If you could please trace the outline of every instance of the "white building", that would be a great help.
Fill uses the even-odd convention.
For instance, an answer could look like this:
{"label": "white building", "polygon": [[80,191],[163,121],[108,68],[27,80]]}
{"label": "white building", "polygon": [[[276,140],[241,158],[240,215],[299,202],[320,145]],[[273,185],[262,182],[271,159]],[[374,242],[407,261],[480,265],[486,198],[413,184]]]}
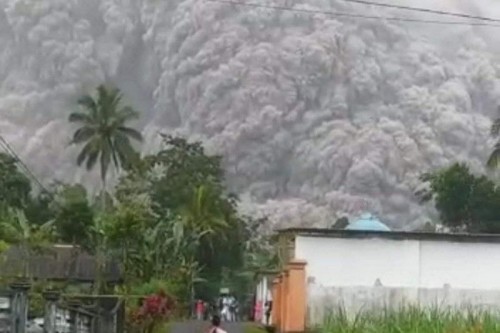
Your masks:
{"label": "white building", "polygon": [[[415,304],[423,306],[439,306],[491,308],[500,309],[500,235],[481,235],[399,232],[382,231],[379,222],[374,220],[375,229],[380,231],[364,230],[351,225],[348,230],[296,229],[280,230],[282,247],[286,252],[286,260],[295,259],[305,261],[307,325],[320,324],[326,311],[342,305],[351,315],[366,309],[381,307],[396,307],[406,304]],[[363,229],[369,228],[365,220]]]}

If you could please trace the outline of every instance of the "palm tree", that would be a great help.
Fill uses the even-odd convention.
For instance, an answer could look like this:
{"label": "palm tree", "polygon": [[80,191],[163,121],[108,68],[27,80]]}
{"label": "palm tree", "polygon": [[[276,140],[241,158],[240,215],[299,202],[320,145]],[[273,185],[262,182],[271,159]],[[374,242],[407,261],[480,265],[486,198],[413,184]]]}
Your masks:
{"label": "palm tree", "polygon": [[130,140],[132,139],[141,143],[142,139],[141,133],[132,128],[126,126],[127,122],[138,118],[139,114],[130,107],[122,105],[122,95],[118,89],[109,88],[101,84],[97,89],[97,96],[84,95],[77,101],[82,110],[70,114],[69,121],[80,126],[74,133],[71,143],[77,145],[84,145],[76,160],[79,167],[85,162],[87,170],[93,169],[99,159],[103,193],[103,197],[106,190],[106,178],[109,167],[112,162],[117,170],[130,165],[137,156]]}
{"label": "palm tree", "polygon": [[229,227],[223,213],[220,208],[220,204],[217,202],[218,198],[216,194],[210,186],[201,185],[194,190],[190,201],[180,209],[180,220],[174,227],[174,233],[178,242],[185,238],[188,232],[196,241],[195,243],[193,239],[192,245],[199,244],[200,241],[204,240],[208,241],[208,245],[212,247],[212,238],[216,237],[219,241],[225,237],[225,232]]}
{"label": "palm tree", "polygon": [[[497,168],[500,163],[500,138],[496,143],[492,152],[491,153],[487,162],[487,167],[491,169]],[[493,121],[490,131],[491,136],[497,139],[500,135],[500,118],[498,118]],[[500,114],[500,106],[498,109]]]}

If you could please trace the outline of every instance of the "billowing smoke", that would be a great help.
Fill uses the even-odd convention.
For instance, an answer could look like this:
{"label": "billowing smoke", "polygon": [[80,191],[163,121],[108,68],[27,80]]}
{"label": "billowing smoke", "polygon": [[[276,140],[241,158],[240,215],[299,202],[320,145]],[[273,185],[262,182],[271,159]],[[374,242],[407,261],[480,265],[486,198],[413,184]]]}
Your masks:
{"label": "billowing smoke", "polygon": [[[270,215],[278,225],[326,226],[344,214],[353,216],[362,211],[371,211],[395,227],[406,228],[432,219],[432,210],[417,203],[413,193],[419,185],[418,174],[457,161],[468,161],[475,170],[481,171],[492,143],[488,137],[490,119],[495,116],[500,96],[499,66],[497,60],[500,27],[452,26],[368,20],[237,6],[200,0],[0,0],[0,131],[41,179],[79,180],[94,185],[98,178],[74,167],[76,149],[67,146],[72,129],[66,120],[78,96],[104,81],[115,83],[125,92],[130,104],[143,112],[141,124],[147,139],[143,151],[148,152],[157,149],[159,131],[176,131],[205,141],[210,150],[224,154],[230,187],[244,198],[245,209]],[[370,7],[332,0],[251,0],[258,3],[277,4],[297,8],[454,21],[458,19]],[[491,0],[413,1],[415,5],[489,16],[500,15],[500,5]],[[408,5],[411,1],[392,1]]]}

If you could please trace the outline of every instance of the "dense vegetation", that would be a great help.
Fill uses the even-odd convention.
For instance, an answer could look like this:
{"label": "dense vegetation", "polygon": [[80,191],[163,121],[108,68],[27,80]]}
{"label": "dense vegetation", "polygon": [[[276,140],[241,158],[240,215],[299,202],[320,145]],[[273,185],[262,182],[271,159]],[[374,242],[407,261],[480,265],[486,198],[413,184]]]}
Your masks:
{"label": "dense vegetation", "polygon": [[[472,172],[466,163],[456,163],[448,167],[430,173],[426,173],[421,176],[421,180],[428,185],[425,189],[421,190],[416,193],[422,203],[433,201],[439,214],[440,223],[454,231],[478,233],[500,233],[500,187],[491,179],[485,175],[477,175]],[[486,163],[488,169],[493,170],[498,168],[500,159],[500,141],[497,141]],[[500,135],[500,118],[493,121],[491,128],[491,136],[497,139]]]}
{"label": "dense vegetation", "polygon": [[[141,156],[133,144],[141,141],[141,134],[129,126],[129,122],[137,118],[137,112],[123,105],[119,91],[100,86],[95,96],[89,95],[79,99],[80,109],[69,116],[70,122],[78,125],[71,142],[82,148],[74,167],[83,165],[90,170],[99,165],[103,189],[95,198],[80,184],[53,183],[48,189],[37,189],[28,175],[21,171],[18,160],[6,154],[0,154],[0,216],[2,225],[0,229],[1,249],[14,245],[22,248],[27,257],[56,243],[68,243],[93,254],[97,259],[98,280],[94,287],[94,293],[118,293],[150,294],[161,289],[174,296],[180,304],[186,305],[194,296],[207,298],[215,296],[221,286],[228,287],[244,295],[248,290],[254,267],[264,267],[273,264],[273,256],[267,239],[259,235],[259,227],[266,219],[254,219],[238,214],[238,198],[226,189],[221,156],[207,154],[200,142],[189,142],[183,138],[163,134],[163,147],[153,155]],[[125,282],[121,290],[110,290],[101,279],[109,258],[119,261],[124,273]],[[118,180],[112,189],[108,180],[110,171],[114,172]],[[29,277],[30,273],[26,264],[22,274]]]}
{"label": "dense vegetation", "polygon": [[429,188],[418,193],[423,202],[433,200],[440,216],[441,223],[455,231],[465,231],[478,233],[496,233],[500,232],[500,189],[494,182],[483,175],[478,176],[472,173],[467,165],[462,163],[458,163],[449,167],[430,174],[423,175],[422,179],[429,184]]}

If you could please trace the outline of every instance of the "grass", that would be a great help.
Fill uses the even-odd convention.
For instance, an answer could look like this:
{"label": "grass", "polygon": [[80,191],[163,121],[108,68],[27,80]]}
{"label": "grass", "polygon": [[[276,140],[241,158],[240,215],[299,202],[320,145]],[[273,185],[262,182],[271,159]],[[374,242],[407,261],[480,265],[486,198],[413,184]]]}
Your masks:
{"label": "grass", "polygon": [[423,309],[416,307],[405,307],[397,310],[391,310],[387,309],[379,311],[367,312],[361,312],[354,316],[348,316],[344,309],[339,309],[330,313],[321,328],[313,331],[320,333],[500,333],[500,313],[495,313],[484,311],[469,311],[461,312],[452,310],[428,309]]}
{"label": "grass", "polygon": [[244,333],[268,333],[268,332],[264,326],[256,324],[257,323],[245,323],[244,328]]}

